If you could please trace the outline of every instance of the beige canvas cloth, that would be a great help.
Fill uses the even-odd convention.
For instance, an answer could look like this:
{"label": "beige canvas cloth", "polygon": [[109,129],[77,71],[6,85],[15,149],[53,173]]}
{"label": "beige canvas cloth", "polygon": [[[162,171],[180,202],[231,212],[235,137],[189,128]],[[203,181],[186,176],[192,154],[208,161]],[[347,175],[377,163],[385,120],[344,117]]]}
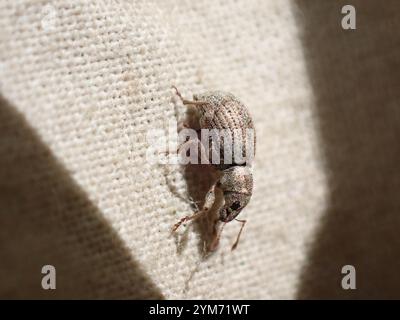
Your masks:
{"label": "beige canvas cloth", "polygon": [[[399,256],[400,196],[399,153],[400,119],[399,111],[400,55],[398,1],[323,1],[316,0],[200,1],[1,1],[0,13],[0,298],[146,298],[236,299],[400,297]],[[167,129],[169,121],[181,120],[186,110],[171,90],[171,85],[177,86],[185,97],[207,90],[226,90],[240,98],[254,117],[258,140],[254,171],[254,190],[252,200],[240,216],[248,221],[237,249],[231,253],[230,248],[240,227],[235,221],[227,225],[217,252],[202,261],[205,220],[184,226],[175,237],[170,234],[172,224],[194,210],[184,199],[201,196],[212,181],[201,169],[191,168],[189,173],[178,166],[151,164],[146,161],[146,131],[155,128]],[[344,31],[341,27],[341,6],[351,2],[357,9],[357,30]],[[354,265],[357,271],[357,290],[347,292],[341,288],[342,265]],[[41,289],[42,266],[48,264],[56,266],[57,290]]]}

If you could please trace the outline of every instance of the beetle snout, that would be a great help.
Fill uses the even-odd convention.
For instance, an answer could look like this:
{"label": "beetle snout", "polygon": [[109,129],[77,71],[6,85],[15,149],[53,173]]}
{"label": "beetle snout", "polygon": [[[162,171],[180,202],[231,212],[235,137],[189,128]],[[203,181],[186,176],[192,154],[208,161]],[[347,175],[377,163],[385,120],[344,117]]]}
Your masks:
{"label": "beetle snout", "polygon": [[229,222],[231,221],[240,213],[241,209],[237,210],[233,210],[231,207],[227,207],[225,206],[220,210],[219,215],[219,220],[223,222]]}
{"label": "beetle snout", "polygon": [[232,220],[233,219],[229,219],[229,212],[227,208],[222,208],[220,211],[219,216],[219,220],[223,222],[228,222]]}

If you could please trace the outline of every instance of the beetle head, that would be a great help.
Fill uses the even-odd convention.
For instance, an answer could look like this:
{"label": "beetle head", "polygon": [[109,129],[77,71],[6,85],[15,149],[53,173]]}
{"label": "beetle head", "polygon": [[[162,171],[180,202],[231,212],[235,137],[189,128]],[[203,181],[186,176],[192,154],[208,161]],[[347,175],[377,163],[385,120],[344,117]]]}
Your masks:
{"label": "beetle head", "polygon": [[219,187],[222,189],[224,198],[224,203],[219,212],[219,219],[224,222],[228,222],[234,219],[248,203],[252,194],[253,183],[252,174],[250,168],[243,166],[235,166],[223,171],[223,174],[219,182]]}

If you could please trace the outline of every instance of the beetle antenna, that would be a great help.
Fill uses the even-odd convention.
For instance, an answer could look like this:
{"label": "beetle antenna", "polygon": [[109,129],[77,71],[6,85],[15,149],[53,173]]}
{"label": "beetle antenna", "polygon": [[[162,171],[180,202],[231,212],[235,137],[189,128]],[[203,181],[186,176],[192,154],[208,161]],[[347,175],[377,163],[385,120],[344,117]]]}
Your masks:
{"label": "beetle antenna", "polygon": [[247,220],[243,220],[235,219],[237,221],[241,223],[242,223],[241,227],[235,242],[232,247],[231,250],[232,251],[236,248],[239,242],[240,237],[245,224],[246,224]]}

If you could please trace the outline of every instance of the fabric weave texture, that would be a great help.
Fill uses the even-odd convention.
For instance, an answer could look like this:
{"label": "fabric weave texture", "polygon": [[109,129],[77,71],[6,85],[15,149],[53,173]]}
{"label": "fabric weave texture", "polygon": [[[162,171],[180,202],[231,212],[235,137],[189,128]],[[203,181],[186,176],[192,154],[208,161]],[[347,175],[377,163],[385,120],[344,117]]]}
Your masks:
{"label": "fabric weave texture", "polygon": [[[399,90],[400,19],[396,15],[400,7],[399,1],[379,1],[255,0],[142,1],[138,0],[61,1],[20,0],[0,2],[0,298],[70,298],[265,299],[383,297],[400,297],[400,281],[397,277],[400,215],[399,139],[400,135]],[[252,200],[239,217],[248,220],[237,250],[229,251],[241,225],[234,222],[227,224],[218,251],[206,259],[201,259],[207,219],[184,226],[175,237],[170,234],[173,223],[194,210],[185,199],[202,196],[213,179],[203,168],[185,169],[175,165],[152,164],[145,160],[149,145],[145,134],[152,129],[168,129],[168,124],[184,119],[186,110],[172,90],[173,84],[187,97],[209,90],[221,90],[233,93],[249,108],[257,133],[257,151],[254,163],[254,188]],[[341,28],[341,7],[349,2],[357,8],[357,30],[347,31]],[[346,291],[340,287],[342,265],[356,266],[358,290]],[[42,265],[53,264],[57,271],[57,290],[43,290],[40,285]]]}

